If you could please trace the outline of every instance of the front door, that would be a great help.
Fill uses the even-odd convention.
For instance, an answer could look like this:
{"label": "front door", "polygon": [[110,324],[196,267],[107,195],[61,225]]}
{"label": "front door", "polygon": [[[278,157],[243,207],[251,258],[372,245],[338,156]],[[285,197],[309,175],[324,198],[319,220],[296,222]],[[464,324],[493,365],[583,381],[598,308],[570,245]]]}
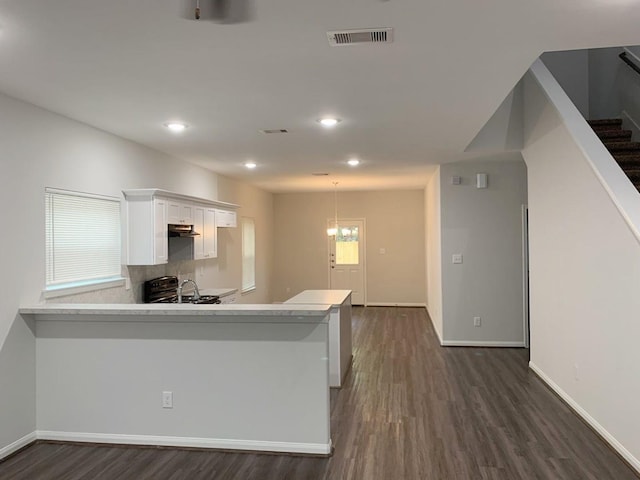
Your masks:
{"label": "front door", "polygon": [[[364,275],[365,266],[364,245],[364,220],[338,220],[337,235],[329,237],[329,289],[343,290],[352,290],[352,305],[364,305],[366,298]],[[327,222],[329,227],[333,226],[334,221]]]}

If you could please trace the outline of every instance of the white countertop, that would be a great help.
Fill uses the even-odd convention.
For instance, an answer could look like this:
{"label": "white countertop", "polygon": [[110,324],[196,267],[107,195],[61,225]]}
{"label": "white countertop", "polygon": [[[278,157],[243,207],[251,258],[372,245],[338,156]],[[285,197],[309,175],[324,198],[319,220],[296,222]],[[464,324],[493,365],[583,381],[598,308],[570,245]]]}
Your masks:
{"label": "white countertop", "polygon": [[321,320],[327,315],[331,308],[330,304],[318,305],[249,304],[234,304],[196,305],[188,304],[45,304],[23,307],[18,310],[21,315],[34,315],[39,320],[76,321],[142,321],[146,322],[161,321],[172,321],[170,317],[182,317],[181,321],[212,322],[228,321],[228,317],[234,317],[233,322],[266,322],[281,321],[294,322],[299,321],[312,322]]}
{"label": "white countertop", "polygon": [[223,297],[234,294],[239,290],[236,288],[205,288],[203,289],[199,289],[199,293],[202,295],[213,295]]}
{"label": "white countertop", "polygon": [[351,290],[305,290],[284,302],[284,304],[329,304],[333,306],[339,306],[352,294]]}

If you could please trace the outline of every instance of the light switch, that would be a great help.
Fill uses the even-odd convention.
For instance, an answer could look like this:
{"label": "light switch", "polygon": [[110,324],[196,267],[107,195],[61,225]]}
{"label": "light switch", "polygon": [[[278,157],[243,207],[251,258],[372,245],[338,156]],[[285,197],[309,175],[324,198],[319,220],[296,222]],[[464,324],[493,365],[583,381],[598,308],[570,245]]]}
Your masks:
{"label": "light switch", "polygon": [[379,250],[379,254],[386,254],[386,248],[380,248]]}
{"label": "light switch", "polygon": [[452,263],[455,264],[462,264],[463,262],[463,258],[462,254],[453,254],[452,257]]}

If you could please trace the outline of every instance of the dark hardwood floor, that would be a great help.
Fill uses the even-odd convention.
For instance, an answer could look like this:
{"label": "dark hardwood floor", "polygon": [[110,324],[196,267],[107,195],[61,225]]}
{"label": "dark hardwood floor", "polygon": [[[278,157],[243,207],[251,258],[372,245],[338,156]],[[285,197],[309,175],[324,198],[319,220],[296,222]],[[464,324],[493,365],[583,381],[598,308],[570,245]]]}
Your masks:
{"label": "dark hardwood floor", "polygon": [[213,479],[298,480],[392,480],[539,479],[568,480],[622,480],[639,478],[527,368],[528,351],[520,349],[440,348],[424,308],[354,308],[354,363],[344,388],[332,392],[332,436],[336,450],[331,458],[321,458],[167,449],[37,443],[0,464],[0,480],[145,480]]}

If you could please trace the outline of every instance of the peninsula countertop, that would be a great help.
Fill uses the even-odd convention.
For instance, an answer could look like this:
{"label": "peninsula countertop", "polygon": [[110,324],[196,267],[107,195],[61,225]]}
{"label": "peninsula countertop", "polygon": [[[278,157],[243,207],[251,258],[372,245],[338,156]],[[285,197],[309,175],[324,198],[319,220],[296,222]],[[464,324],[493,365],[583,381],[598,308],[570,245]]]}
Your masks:
{"label": "peninsula countertop", "polygon": [[295,305],[307,304],[310,305],[322,305],[329,304],[335,307],[339,306],[351,295],[352,291],[350,290],[306,290],[283,302],[284,304]]}
{"label": "peninsula countertop", "polygon": [[220,304],[208,305],[183,303],[185,304],[43,304],[23,307],[19,309],[19,314],[36,316],[38,320],[93,321],[117,321],[166,322],[178,317],[182,317],[180,321],[201,322],[227,322],[231,316],[233,322],[313,322],[324,321],[332,308],[332,304],[297,304],[293,305],[275,304]]}

